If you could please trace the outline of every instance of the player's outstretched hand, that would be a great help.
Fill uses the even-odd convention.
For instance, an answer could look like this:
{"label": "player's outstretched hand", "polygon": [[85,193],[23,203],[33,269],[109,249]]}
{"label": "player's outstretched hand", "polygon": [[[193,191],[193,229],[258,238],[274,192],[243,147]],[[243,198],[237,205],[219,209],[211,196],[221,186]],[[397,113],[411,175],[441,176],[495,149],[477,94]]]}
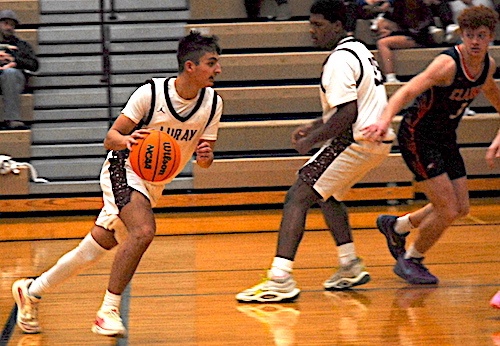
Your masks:
{"label": "player's outstretched hand", "polygon": [[494,168],[495,164],[495,159],[499,159],[500,158],[500,138],[498,138],[499,140],[495,140],[489,147],[487,150],[485,158],[488,166],[490,168]]}
{"label": "player's outstretched hand", "polygon": [[196,149],[196,161],[199,166],[205,168],[209,166],[210,166],[213,161],[214,156],[212,146],[206,141],[200,141]]}
{"label": "player's outstretched hand", "polygon": [[362,129],[361,130],[362,133],[365,139],[372,142],[381,142],[386,135],[388,130],[386,126],[382,124],[376,123],[373,124],[368,126]]}
{"label": "player's outstretched hand", "polygon": [[310,125],[302,125],[294,130],[292,133],[291,142],[295,145],[298,140],[302,138],[306,137],[311,127]]}

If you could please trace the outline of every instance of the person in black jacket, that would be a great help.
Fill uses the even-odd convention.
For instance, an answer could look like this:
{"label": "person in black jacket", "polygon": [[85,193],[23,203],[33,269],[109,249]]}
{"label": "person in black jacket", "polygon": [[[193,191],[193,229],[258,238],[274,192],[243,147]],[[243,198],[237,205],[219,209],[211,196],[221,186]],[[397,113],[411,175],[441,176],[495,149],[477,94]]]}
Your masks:
{"label": "person in black jacket", "polygon": [[15,35],[16,26],[20,23],[14,11],[10,10],[2,10],[0,13],[0,87],[4,102],[3,117],[0,117],[0,130],[25,129],[30,128],[21,121],[20,106],[21,100],[19,95],[25,91],[28,75],[26,73],[38,71],[39,64],[38,60],[31,45],[27,42],[20,39]]}
{"label": "person in black jacket", "polygon": [[[277,5],[276,14],[274,17],[275,20],[281,21],[288,20],[292,17],[291,14],[291,10],[289,5],[288,0],[275,0]],[[245,0],[245,7],[248,18],[255,19],[259,18],[262,2],[262,0]]]}

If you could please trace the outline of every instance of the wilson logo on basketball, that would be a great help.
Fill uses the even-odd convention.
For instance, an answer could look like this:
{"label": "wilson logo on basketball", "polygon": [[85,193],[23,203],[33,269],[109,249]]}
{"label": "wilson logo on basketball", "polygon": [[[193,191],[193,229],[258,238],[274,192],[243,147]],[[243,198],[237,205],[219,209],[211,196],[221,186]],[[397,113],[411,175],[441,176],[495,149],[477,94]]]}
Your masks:
{"label": "wilson logo on basketball", "polygon": [[162,165],[161,165],[159,173],[160,175],[164,175],[165,172],[168,166],[169,161],[173,160],[172,159],[171,156],[172,150],[171,143],[167,142],[164,142],[163,145],[163,150],[164,150],[163,154],[163,158]]}
{"label": "wilson logo on basketball", "polygon": [[163,131],[152,130],[144,139],[138,140],[138,144],[133,146],[129,156],[129,161],[132,168],[141,178],[153,182],[161,182],[170,178],[176,174],[181,161],[179,145],[173,137]]}

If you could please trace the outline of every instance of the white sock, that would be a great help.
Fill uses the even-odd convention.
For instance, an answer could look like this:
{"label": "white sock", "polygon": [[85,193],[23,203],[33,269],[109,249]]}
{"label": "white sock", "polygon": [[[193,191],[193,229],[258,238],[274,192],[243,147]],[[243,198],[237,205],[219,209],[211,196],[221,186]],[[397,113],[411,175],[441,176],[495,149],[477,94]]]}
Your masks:
{"label": "white sock", "polygon": [[424,256],[423,254],[416,250],[414,244],[411,244],[411,245],[406,252],[404,256],[405,259],[414,258],[423,258]]}
{"label": "white sock", "polygon": [[121,295],[114,294],[110,292],[107,290],[104,297],[102,305],[101,304],[101,309],[106,308],[115,308],[119,309],[121,302]]}
{"label": "white sock", "polygon": [[285,277],[289,275],[293,270],[293,261],[284,258],[278,257],[274,257],[270,270],[273,277]]}
{"label": "white sock", "polygon": [[411,224],[409,217],[410,214],[405,214],[407,215],[402,216],[397,219],[395,224],[394,227],[395,232],[399,234],[404,234],[409,233],[412,229],[416,228]]}
{"label": "white sock", "polygon": [[386,81],[389,82],[398,82],[398,80],[395,73],[389,73],[387,74],[386,75]]}
{"label": "white sock", "polygon": [[339,259],[340,266],[344,267],[348,265],[349,263],[357,258],[355,250],[355,247],[353,242],[349,243],[347,243],[337,247]]}
{"label": "white sock", "polygon": [[54,266],[37,278],[30,286],[28,290],[29,294],[37,297],[41,297],[43,293],[47,291],[51,288],[58,285],[67,279],[76,274],[101,258],[107,251],[97,243],[89,233],[80,243],[77,247],[72,250],[61,257]]}

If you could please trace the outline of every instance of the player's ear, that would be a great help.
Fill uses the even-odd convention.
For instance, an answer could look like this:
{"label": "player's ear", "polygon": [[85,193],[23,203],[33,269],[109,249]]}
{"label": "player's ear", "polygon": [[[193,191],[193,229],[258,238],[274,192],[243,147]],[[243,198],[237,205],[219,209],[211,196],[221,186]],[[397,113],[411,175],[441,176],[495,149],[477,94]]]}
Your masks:
{"label": "player's ear", "polygon": [[189,60],[187,60],[184,65],[184,70],[188,72],[192,72],[194,69],[196,65],[193,61]]}

